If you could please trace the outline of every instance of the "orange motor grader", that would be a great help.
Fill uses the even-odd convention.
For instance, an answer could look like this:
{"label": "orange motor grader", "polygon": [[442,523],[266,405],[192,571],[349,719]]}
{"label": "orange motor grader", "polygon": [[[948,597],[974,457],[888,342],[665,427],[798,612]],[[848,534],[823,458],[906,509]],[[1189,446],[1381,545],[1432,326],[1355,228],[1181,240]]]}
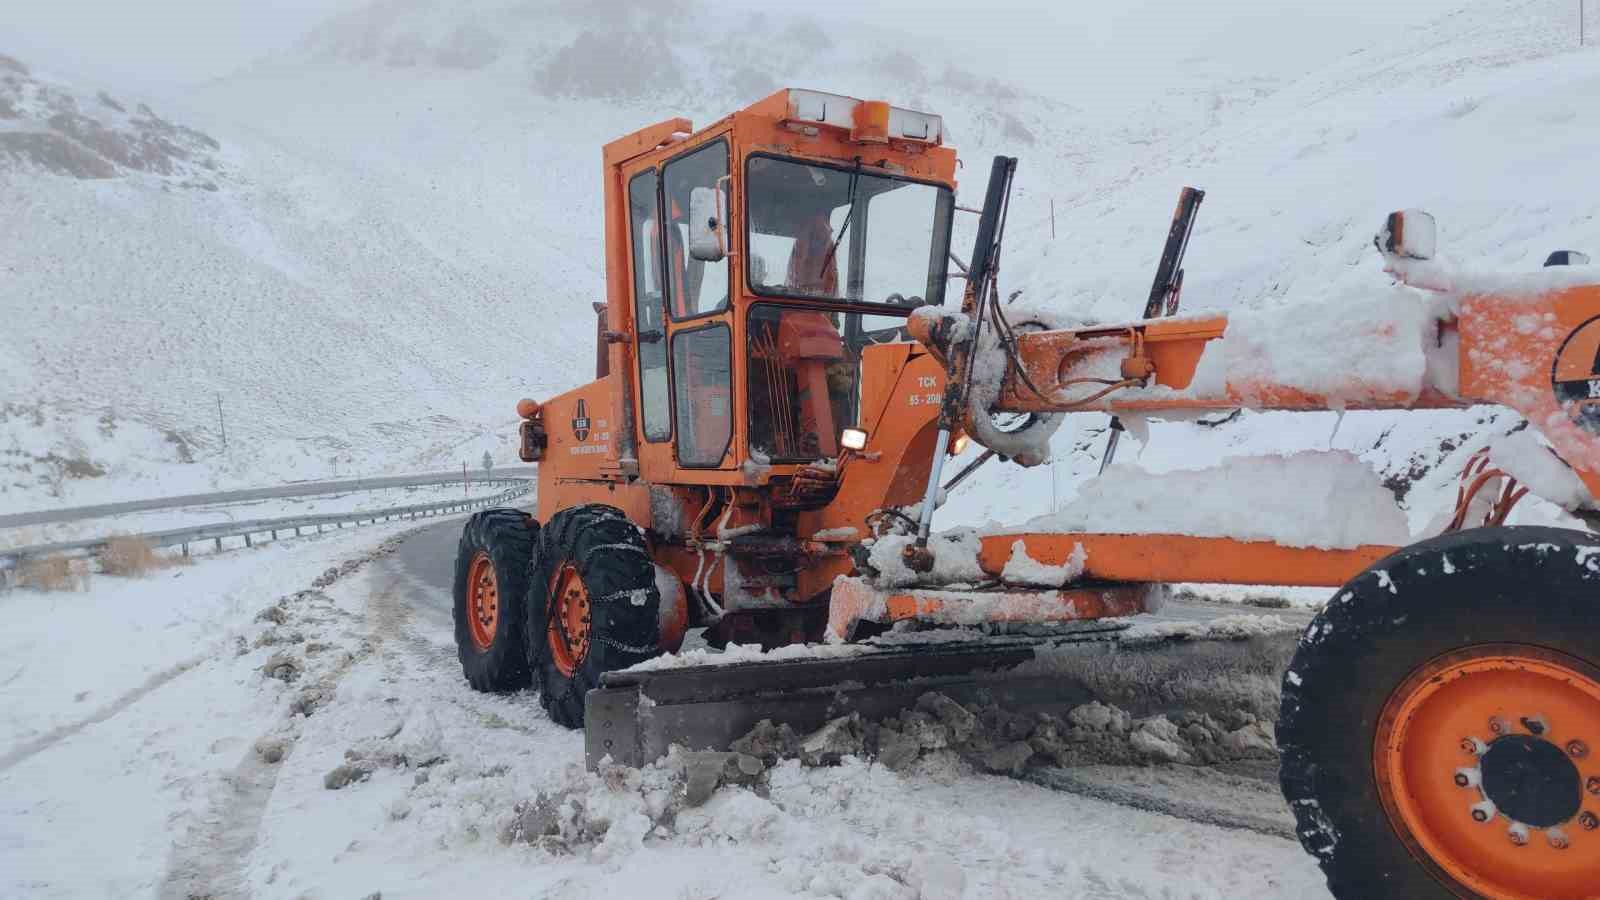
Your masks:
{"label": "orange motor grader", "polygon": [[[607,144],[603,152],[607,297],[598,310],[596,380],[552,399],[520,402],[522,458],[541,463],[537,514],[491,509],[468,520],[454,578],[456,636],[466,678],[480,691],[535,687],[554,721],[587,728],[590,759],[648,762],[672,744],[720,750],[761,717],[812,726],[846,709],[880,714],[932,687],[1021,702],[1072,695],[1025,639],[878,644],[720,665],[637,665],[678,650],[692,627],[711,645],[862,642],[897,623],[978,625],[1003,638],[1008,626],[1058,626],[1061,645],[1097,640],[1156,604],[1167,582],[1329,586],[1334,597],[1267,672],[1276,687],[1282,784],[1303,840],[1340,896],[1595,897],[1600,885],[1600,542],[1584,531],[1503,525],[1527,486],[1480,454],[1468,469],[1447,531],[1414,543],[1318,548],[1213,534],[1017,531],[950,541],[930,528],[945,488],[944,463],[971,441],[1022,465],[1043,461],[1048,430],[1063,412],[1165,416],[1212,410],[1431,409],[1495,403],[1518,412],[1549,443],[1548,460],[1582,495],[1550,498],[1585,516],[1600,488],[1600,286],[1575,267],[1505,278],[1455,276],[1433,263],[1432,219],[1418,212],[1392,214],[1376,242],[1392,273],[1433,293],[1397,291],[1398,302],[1431,305],[1415,326],[1415,373],[1401,378],[1352,347],[1350,363],[1315,379],[1273,369],[1270,358],[1296,353],[1292,328],[1265,351],[1225,316],[1173,316],[1071,330],[1008,320],[995,280],[1015,159],[996,158],[982,210],[962,210],[955,202],[957,160],[938,116],[825,93],[787,89],[701,129],[674,118]],[[977,241],[966,263],[950,248],[953,216],[978,212]],[[1008,576],[1018,556],[1062,574],[1049,586]],[[1112,670],[1134,652],[1101,646],[1081,670]]]}

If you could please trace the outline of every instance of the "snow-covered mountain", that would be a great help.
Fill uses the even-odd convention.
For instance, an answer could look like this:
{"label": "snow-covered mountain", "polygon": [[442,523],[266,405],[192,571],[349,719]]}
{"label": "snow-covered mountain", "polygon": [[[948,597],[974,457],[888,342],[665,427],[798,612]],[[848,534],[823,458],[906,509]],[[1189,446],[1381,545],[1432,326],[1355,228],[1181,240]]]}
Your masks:
{"label": "snow-covered mountain", "polygon": [[[1583,194],[1598,114],[1583,102],[1600,84],[1600,55],[1577,51],[1566,15],[1541,3],[1481,0],[1434,21],[1377,32],[1362,50],[1297,74],[1252,72],[1248,60],[1214,55],[1175,62],[1177,77],[1114,110],[1073,95],[1095,85],[999,81],[935,40],[778,13],[733,13],[705,4],[385,0],[318,26],[296,48],[256,61],[233,76],[138,107],[139,98],[98,99],[98,89],[7,65],[0,112],[0,209],[0,299],[11,327],[0,332],[0,498],[17,508],[279,478],[445,465],[491,452],[508,459],[515,398],[547,395],[585,380],[592,358],[591,301],[601,296],[599,146],[609,138],[675,114],[706,123],[787,83],[874,97],[942,113],[967,164],[965,193],[977,194],[989,154],[1021,156],[1004,285],[1069,319],[1128,319],[1141,307],[1176,190],[1187,182],[1209,190],[1189,256],[1188,308],[1310,301],[1362,284],[1383,285],[1369,239],[1385,211],[1419,205],[1438,213],[1444,252],[1482,266],[1534,267],[1555,246],[1600,249],[1595,200]],[[1200,464],[1221,454],[1328,445],[1333,416],[1246,416],[1222,429],[1158,424],[1141,465]],[[1332,439],[1405,483],[1429,470],[1478,414],[1433,419],[1352,414]],[[1062,462],[1051,472],[993,468],[954,498],[958,518],[1023,517],[1042,512],[1087,466],[1095,421],[1057,438]],[[178,148],[170,173],[111,160],[112,177],[81,178],[15,145],[94,149],[101,133],[140,148],[163,139]],[[76,127],[55,122],[47,97],[71,97]]]}

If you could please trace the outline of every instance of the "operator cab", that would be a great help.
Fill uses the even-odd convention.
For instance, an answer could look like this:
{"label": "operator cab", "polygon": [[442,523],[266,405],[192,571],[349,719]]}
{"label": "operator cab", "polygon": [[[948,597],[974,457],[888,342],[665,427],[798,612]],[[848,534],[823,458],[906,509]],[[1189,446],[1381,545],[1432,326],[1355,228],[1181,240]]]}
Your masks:
{"label": "operator cab", "polygon": [[678,135],[620,167],[626,193],[636,343],[640,459],[660,473],[670,446],[673,468],[733,469],[748,459],[759,465],[807,464],[838,457],[841,432],[860,420],[862,351],[872,344],[906,341],[905,318],[916,307],[945,301],[956,154],[943,144],[939,117],[818,92],[790,90],[778,93],[697,133]]}

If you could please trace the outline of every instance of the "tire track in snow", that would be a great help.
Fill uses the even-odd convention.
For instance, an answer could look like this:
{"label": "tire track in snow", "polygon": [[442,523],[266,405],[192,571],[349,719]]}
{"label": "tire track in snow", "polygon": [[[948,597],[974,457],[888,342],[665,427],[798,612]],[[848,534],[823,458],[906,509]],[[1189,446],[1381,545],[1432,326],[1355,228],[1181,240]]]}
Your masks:
{"label": "tire track in snow", "polygon": [[[283,726],[272,729],[252,740],[242,759],[213,786],[205,815],[174,843],[156,895],[164,900],[186,900],[250,896],[245,875],[252,853],[259,842],[262,823],[285,762],[292,756],[302,734],[302,722],[292,708],[284,712]],[[395,633],[382,616],[374,616],[374,596],[394,589],[392,578],[383,589],[371,592],[365,599],[364,622],[368,636],[357,652],[352,652],[316,680],[314,687],[331,703],[345,675],[358,663],[377,654],[385,638]],[[387,555],[423,529],[413,529],[386,540],[375,549],[335,567],[338,574],[317,579],[325,588]],[[265,740],[279,741],[283,755],[275,762],[267,762],[255,748]]]}
{"label": "tire track in snow", "polygon": [[132,705],[215,655],[209,652],[191,658],[152,675],[134,689],[119,696],[84,718],[55,728],[0,755],[0,774],[26,760],[68,739],[89,727],[107,721]]}
{"label": "tire track in snow", "polygon": [[1022,780],[1054,790],[1143,811],[1157,813],[1196,823],[1249,832],[1298,842],[1293,819],[1274,779],[1235,775],[1215,767],[1168,766],[1160,768],[1162,784],[1140,784],[1126,777],[1142,773],[1136,769],[1108,772],[1103,770],[1123,768],[1090,766],[1083,769],[1050,768],[1032,769],[1023,774]]}

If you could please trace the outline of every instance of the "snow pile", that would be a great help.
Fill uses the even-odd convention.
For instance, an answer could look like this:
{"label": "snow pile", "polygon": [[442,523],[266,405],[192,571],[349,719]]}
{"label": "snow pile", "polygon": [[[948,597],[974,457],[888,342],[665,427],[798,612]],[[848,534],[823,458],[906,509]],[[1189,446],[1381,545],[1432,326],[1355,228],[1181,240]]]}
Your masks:
{"label": "snow pile", "polygon": [[1037,518],[1009,531],[1178,534],[1276,542],[1292,547],[1351,548],[1366,544],[1406,544],[1410,535],[1405,516],[1395,505],[1393,495],[1361,460],[1349,452],[1304,451],[1284,456],[1234,457],[1215,468],[1153,474],[1127,465],[1114,465],[1103,475],[1080,484],[1077,496],[1058,513]]}
{"label": "snow pile", "polygon": [[[991,703],[960,703],[944,693],[927,692],[913,706],[880,721],[869,721],[856,712],[830,721],[815,732],[802,738],[786,727],[763,721],[731,747],[719,766],[740,755],[755,756],[762,764],[744,766],[742,770],[759,772],[783,759],[795,759],[807,766],[832,766],[851,759],[869,759],[893,771],[911,773],[960,770],[1016,775],[1032,767],[1102,764],[1216,763],[1249,758],[1275,759],[1277,752],[1272,724],[1241,708],[1214,715],[1197,712],[1136,718],[1120,708],[1096,701],[1051,712],[1017,713]],[[728,764],[726,772],[740,771]]]}

